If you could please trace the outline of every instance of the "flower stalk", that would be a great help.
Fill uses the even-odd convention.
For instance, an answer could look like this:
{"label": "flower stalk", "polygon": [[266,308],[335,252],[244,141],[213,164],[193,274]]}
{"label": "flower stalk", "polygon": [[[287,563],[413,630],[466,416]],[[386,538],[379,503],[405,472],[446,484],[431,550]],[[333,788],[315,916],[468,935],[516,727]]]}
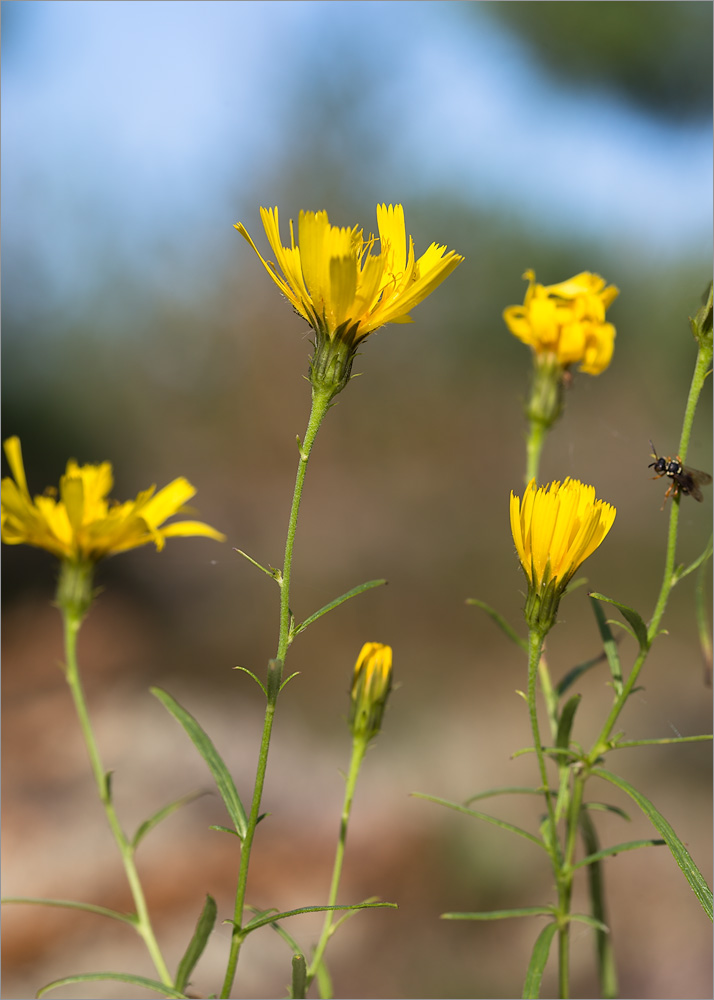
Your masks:
{"label": "flower stalk", "polygon": [[134,926],[146,946],[161,981],[171,988],[174,982],[165,962],[153,929],[145,897],[134,859],[134,847],[124,833],[113,805],[109,775],[104,769],[91,723],[79,670],[77,654],[77,638],[89,604],[83,605],[87,592],[91,590],[91,568],[86,565],[63,562],[56,600],[63,620],[65,655],[64,673],[71,694],[97,788],[111,832],[118,847],[136,910]]}

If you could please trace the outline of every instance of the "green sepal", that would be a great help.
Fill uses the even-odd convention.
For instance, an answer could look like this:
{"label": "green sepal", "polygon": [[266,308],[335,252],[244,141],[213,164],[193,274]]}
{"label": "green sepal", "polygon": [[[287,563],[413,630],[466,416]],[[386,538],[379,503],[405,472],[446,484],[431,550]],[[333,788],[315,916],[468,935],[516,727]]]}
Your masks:
{"label": "green sepal", "polygon": [[639,644],[640,648],[643,652],[648,650],[650,645],[646,624],[638,612],[619,602],[606,596],[596,592],[591,592],[588,596],[597,600],[609,603],[618,608],[623,616],[630,625]]}
{"label": "green sepal", "polygon": [[489,823],[503,829],[523,837],[539,846],[540,848],[545,849],[545,845],[538,837],[526,830],[487,814],[471,810],[460,804],[456,803],[434,796],[429,795],[422,793],[413,792],[410,794],[415,797],[427,800]]}
{"label": "green sepal", "polygon": [[292,959],[292,980],[290,996],[296,1000],[304,1000],[307,988],[307,973],[305,957],[302,953],[295,953]]}
{"label": "green sepal", "polygon": [[189,1000],[184,993],[156,980],[151,979],[126,973],[106,972],[99,972],[67,976],[47,984],[37,992],[36,997],[40,998],[50,991],[65,985],[83,982],[115,981],[126,982],[157,993],[170,1000]]}
{"label": "green sepal", "polygon": [[165,806],[142,823],[138,828],[131,841],[132,848],[136,849],[144,836],[164,819],[183,806],[208,793],[204,790],[201,791],[193,792],[183,796]]}
{"label": "green sepal", "polygon": [[557,930],[557,925],[554,921],[545,926],[538,936],[534,945],[529,964],[523,988],[522,996],[523,1000],[535,1000],[539,997],[542,978],[549,955],[551,944]]}
{"label": "green sepal", "polygon": [[478,607],[487,613],[498,627],[502,630],[504,634],[524,651],[528,651],[528,644],[527,639],[520,637],[515,630],[505,619],[502,615],[486,603],[478,599],[472,598],[466,599],[466,604]]}
{"label": "green sepal", "polygon": [[377,579],[359,585],[337,598],[327,604],[311,615],[302,622],[292,626],[290,632],[290,638],[291,640],[315,621],[327,613],[353,597],[365,591],[379,586],[386,585],[386,579]]}
{"label": "green sepal", "polygon": [[594,599],[591,594],[590,601],[598,626],[603,644],[604,651],[609,665],[615,691],[618,696],[622,693],[623,684],[622,677],[622,670],[617,649],[616,643],[599,601]]}
{"label": "green sepal", "polygon": [[665,844],[665,841],[660,839],[648,839],[642,840],[626,842],[602,849],[594,853],[587,856],[571,866],[571,870],[575,870],[582,867],[595,863],[606,857],[618,855],[620,853],[646,846],[661,846]]}
{"label": "green sepal", "polygon": [[215,901],[211,896],[207,894],[206,901],[197,923],[196,928],[187,948],[179,964],[176,975],[175,984],[176,990],[184,990],[188,983],[191,974],[202,954],[215,924],[217,909]]}
{"label": "green sepal", "polygon": [[479,912],[453,912],[440,914],[440,919],[459,920],[470,920],[485,921],[544,915],[554,916],[556,910],[551,906],[536,906],[502,910]]}
{"label": "green sepal", "polygon": [[239,836],[243,839],[246,835],[248,823],[246,814],[230,773],[211,740],[194,717],[184,709],[167,692],[153,686],[150,690],[182,726],[209,767],[230,817]]}
{"label": "green sepal", "polygon": [[708,917],[712,920],[714,910],[712,892],[688,851],[668,822],[648,799],[622,778],[602,768],[594,768],[591,773],[610,782],[630,796],[638,805],[662,836]]}
{"label": "green sepal", "polygon": [[71,900],[34,897],[4,897],[0,900],[1,904],[16,904],[39,905],[64,908],[77,909],[103,916],[123,922],[135,927],[138,923],[138,917],[133,914],[126,914],[98,905]]}

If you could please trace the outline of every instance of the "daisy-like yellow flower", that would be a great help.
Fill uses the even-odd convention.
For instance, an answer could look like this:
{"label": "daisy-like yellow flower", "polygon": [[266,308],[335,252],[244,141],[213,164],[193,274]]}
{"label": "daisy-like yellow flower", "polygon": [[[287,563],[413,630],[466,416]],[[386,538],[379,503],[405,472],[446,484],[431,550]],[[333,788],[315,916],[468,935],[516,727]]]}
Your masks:
{"label": "daisy-like yellow flower", "polygon": [[580,371],[593,375],[600,374],[609,366],[614,349],[615,327],[606,321],[606,310],[620,292],[614,285],[606,286],[606,281],[600,275],[583,272],[563,282],[547,286],[536,283],[534,271],[530,270],[522,276],[529,281],[523,306],[510,306],[504,310],[503,317],[511,332],[519,339],[530,346],[537,356],[553,358],[562,369],[577,363]]}
{"label": "daisy-like yellow flower", "polygon": [[362,737],[369,742],[380,730],[384,711],[392,684],[392,647],[380,643],[370,642],[363,645],[355,666],[351,691],[351,704],[349,720],[350,727],[355,737]]}
{"label": "daisy-like yellow flower", "polygon": [[260,209],[263,225],[278,267],[262,256],[242,223],[234,226],[254,249],[272,279],[294,308],[316,332],[315,356],[311,364],[311,381],[321,386],[335,386],[335,393],[340,391],[348,381],[356,347],[366,336],[385,324],[412,322],[409,312],[431,293],[464,259],[458,254],[434,243],[417,260],[412,238],[407,238],[402,205],[377,205],[378,237],[371,236],[365,240],[360,227],[342,228],[331,225],[326,211],[299,213],[297,240],[290,221],[290,246],[283,246],[279,228],[278,209]]}
{"label": "daisy-like yellow flower", "polygon": [[196,491],[185,478],[178,478],[156,493],[153,486],[139,494],[135,500],[120,503],[107,500],[113,484],[111,463],[79,466],[75,460],[69,461],[59,484],[59,491],[51,490],[32,498],[28,490],[19,438],[13,436],[4,442],[5,453],[14,478],[3,477],[1,487],[1,539],[8,544],[26,544],[45,549],[65,562],[91,564],[101,559],[152,542],[161,550],[167,537],[200,535],[222,541],[226,536],[200,521],[187,520],[164,524],[166,520],[179,512]]}
{"label": "daisy-like yellow flower", "polygon": [[596,550],[610,530],[616,515],[615,508],[604,501],[595,499],[595,488],[568,477],[563,483],[553,482],[546,487],[537,487],[534,479],[527,486],[522,500],[512,492],[510,499],[510,518],[513,537],[520,561],[529,582],[526,616],[529,626],[547,632],[554,622],[559,602],[565,588],[581,564]]}

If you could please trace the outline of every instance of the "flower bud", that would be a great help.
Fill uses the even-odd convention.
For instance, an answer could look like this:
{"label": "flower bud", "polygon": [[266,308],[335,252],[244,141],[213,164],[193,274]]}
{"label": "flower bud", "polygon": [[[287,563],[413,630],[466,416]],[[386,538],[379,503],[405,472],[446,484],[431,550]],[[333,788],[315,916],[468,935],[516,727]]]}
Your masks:
{"label": "flower bud", "polygon": [[362,737],[366,742],[375,737],[380,731],[384,710],[391,690],[392,680],[392,647],[380,643],[373,642],[364,644],[355,665],[351,693],[351,702],[349,724],[354,737]]}

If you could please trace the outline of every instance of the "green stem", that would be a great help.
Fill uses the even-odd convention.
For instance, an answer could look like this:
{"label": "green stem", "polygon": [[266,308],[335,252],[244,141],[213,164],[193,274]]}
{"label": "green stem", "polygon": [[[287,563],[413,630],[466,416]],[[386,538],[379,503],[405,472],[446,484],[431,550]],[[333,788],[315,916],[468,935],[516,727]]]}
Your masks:
{"label": "green stem", "polygon": [[[348,827],[354,793],[361,765],[367,749],[368,742],[364,735],[353,737],[352,754],[346,783],[339,838],[336,851],[329,895],[327,905],[332,906],[336,905],[342,869]],[[307,986],[309,987],[320,966],[327,944],[334,930],[334,911],[327,911],[322,932],[307,973]]]}
{"label": "green stem", "polygon": [[241,948],[245,935],[242,928],[250,858],[256,828],[259,818],[273,723],[284,663],[291,640],[290,588],[293,551],[303,486],[310,454],[319,428],[330,405],[335,392],[313,389],[311,410],[304,439],[299,445],[300,455],[288,525],[283,566],[279,580],[280,590],[279,634],[276,658],[270,663],[267,688],[268,697],[251,807],[246,834],[242,844],[233,920],[233,929],[227,967],[221,994],[222,1000],[230,996]]}
{"label": "green stem", "polygon": [[[83,615],[65,604],[60,604],[64,628],[66,665],[65,675],[72,696],[100,798],[111,830],[120,852],[136,910],[135,928],[144,941],[161,981],[172,988],[175,984],[162,955],[152,927],[144,894],[134,860],[134,847],[128,840],[120,824],[111,799],[110,779],[103,766],[91,725],[78,667],[77,654],[77,636],[83,620]],[[70,572],[71,567],[63,566],[63,573]]]}
{"label": "green stem", "polygon": [[529,629],[528,647],[528,703],[531,726],[535,749],[542,782],[542,788],[546,801],[553,843],[549,847],[550,853],[554,849],[556,836],[556,826],[555,813],[549,788],[544,755],[540,736],[536,702],[536,685],[538,673],[538,668],[545,636],[539,630],[533,628]]}
{"label": "green stem", "polygon": [[542,421],[531,419],[529,422],[529,431],[526,448],[527,452],[527,467],[525,477],[525,481],[526,485],[534,478],[538,484],[539,465],[541,453],[546,436],[548,428]]}
{"label": "green stem", "polygon": [[[653,614],[647,630],[647,647],[641,650],[620,695],[615,701],[607,720],[587,759],[592,764],[607,746],[607,741],[624,706],[635,685],[652,643],[658,632],[672,590],[676,583],[675,562],[681,495],[674,497],[671,505],[665,557],[665,563],[662,583]],[[681,434],[679,455],[683,462],[686,455],[697,405],[707,376],[711,370],[712,354],[711,343],[700,343],[695,367],[687,401]]]}

